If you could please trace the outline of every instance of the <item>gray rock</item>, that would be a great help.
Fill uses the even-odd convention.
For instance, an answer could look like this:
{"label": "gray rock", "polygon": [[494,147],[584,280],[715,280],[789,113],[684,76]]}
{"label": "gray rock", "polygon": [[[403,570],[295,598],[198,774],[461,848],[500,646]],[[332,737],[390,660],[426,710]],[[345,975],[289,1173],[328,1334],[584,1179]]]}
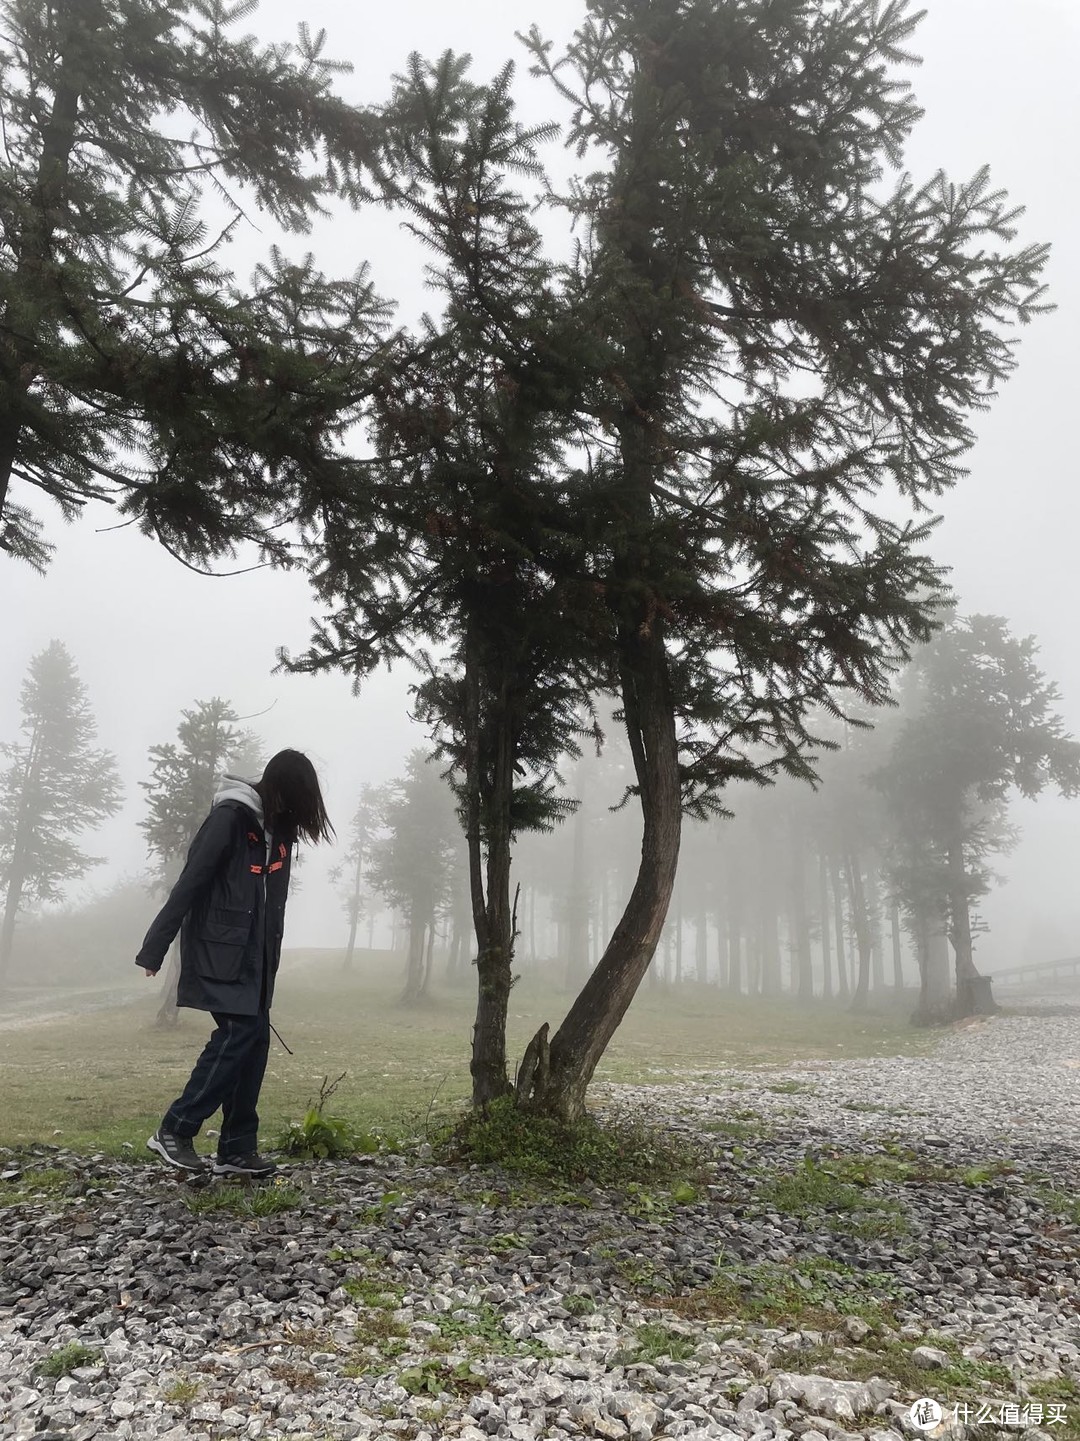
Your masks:
{"label": "gray rock", "polygon": [[952,1359],[946,1351],[930,1346],[924,1345],[912,1349],[911,1358],[915,1365],[925,1370],[943,1369],[951,1364]]}

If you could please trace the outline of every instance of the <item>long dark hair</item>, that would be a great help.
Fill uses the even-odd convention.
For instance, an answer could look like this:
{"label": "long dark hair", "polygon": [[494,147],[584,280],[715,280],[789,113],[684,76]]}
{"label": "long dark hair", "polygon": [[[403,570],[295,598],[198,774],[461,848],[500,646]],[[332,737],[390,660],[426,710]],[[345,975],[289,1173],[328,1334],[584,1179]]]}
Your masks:
{"label": "long dark hair", "polygon": [[334,836],[334,830],[328,818],[315,768],[306,755],[294,749],[286,749],[279,752],[268,761],[261,778],[255,787],[263,801],[265,824],[268,832],[283,832],[292,842],[301,837],[314,844],[321,840],[329,841]]}

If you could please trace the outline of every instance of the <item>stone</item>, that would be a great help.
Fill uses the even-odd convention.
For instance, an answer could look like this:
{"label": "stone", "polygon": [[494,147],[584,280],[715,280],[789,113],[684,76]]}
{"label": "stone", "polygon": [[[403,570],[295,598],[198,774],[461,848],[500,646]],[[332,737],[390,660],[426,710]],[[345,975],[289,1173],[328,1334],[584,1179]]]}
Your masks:
{"label": "stone", "polygon": [[872,1328],[867,1322],[860,1317],[852,1315],[845,1318],[843,1328],[848,1338],[856,1344],[861,1344],[871,1332]]}
{"label": "stone", "polygon": [[873,1413],[877,1401],[866,1383],[837,1380],[815,1374],[803,1375],[779,1372],[773,1378],[769,1388],[769,1398],[774,1405],[781,1400],[794,1401],[811,1414],[830,1418],[837,1421],[854,1421],[859,1415]]}
{"label": "stone", "polygon": [[950,1365],[952,1359],[944,1350],[923,1344],[913,1349],[911,1353],[911,1359],[914,1364],[922,1369],[932,1370],[937,1369],[944,1369]]}

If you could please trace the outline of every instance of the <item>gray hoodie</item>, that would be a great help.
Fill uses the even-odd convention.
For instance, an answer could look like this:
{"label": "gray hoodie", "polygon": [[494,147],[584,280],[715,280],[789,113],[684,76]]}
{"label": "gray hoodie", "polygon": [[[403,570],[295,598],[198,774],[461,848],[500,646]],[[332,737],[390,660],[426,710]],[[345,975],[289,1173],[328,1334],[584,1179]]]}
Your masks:
{"label": "gray hoodie", "polygon": [[[252,783],[239,777],[225,773],[213,802],[215,806],[225,801],[238,801],[254,812],[261,828],[265,829],[263,801]],[[268,831],[265,835],[266,854],[268,863],[272,841]]]}

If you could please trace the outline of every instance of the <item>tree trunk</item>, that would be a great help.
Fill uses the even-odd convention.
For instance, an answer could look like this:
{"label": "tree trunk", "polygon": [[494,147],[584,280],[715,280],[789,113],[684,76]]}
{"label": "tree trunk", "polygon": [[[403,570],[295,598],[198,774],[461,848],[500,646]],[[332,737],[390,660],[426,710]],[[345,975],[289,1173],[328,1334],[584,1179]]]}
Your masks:
{"label": "tree trunk", "polygon": [[726,876],[727,913],[726,918],[727,946],[727,989],[737,995],[742,994],[743,984],[742,888],[734,857],[729,849]]}
{"label": "tree trunk", "polygon": [[668,684],[668,666],[660,620],[656,618],[650,626],[636,625],[622,633],[623,661],[621,688],[624,715],[640,793],[643,821],[641,860],[630,898],[600,961],[588,979],[552,1041],[536,1039],[542,1055],[531,1089],[532,1102],[543,1111],[573,1122],[582,1115],[589,1081],[651,964],[665,921],[675,882],[681,834],[681,792],[675,715]]}
{"label": "tree trunk", "polygon": [[764,998],[778,995],[782,989],[781,956],[779,934],[779,918],[771,885],[767,885],[761,899],[760,924],[761,943],[760,950],[760,993]]}
{"label": "tree trunk", "polygon": [[13,868],[6,890],[3,919],[0,925],[0,988],[6,986],[11,957],[13,949],[17,914],[20,906],[25,879],[19,871]]}
{"label": "tree trunk", "polygon": [[424,940],[426,928],[413,911],[409,917],[409,943],[407,956],[405,984],[401,1000],[404,1005],[410,1006],[418,1003],[422,994],[424,970]]}
{"label": "tree trunk", "polygon": [[867,870],[866,887],[867,913],[871,937],[871,983],[873,991],[877,993],[884,989],[883,935],[880,898],[876,869],[868,864]]}
{"label": "tree trunk", "polygon": [[831,877],[834,905],[834,931],[836,947],[837,985],[838,997],[846,1000],[849,990],[845,951],[845,934],[842,881],[839,861],[834,859]]}
{"label": "tree trunk", "polygon": [[811,947],[806,898],[805,857],[802,833],[798,827],[792,827],[791,836],[790,910],[794,961],[795,959],[798,998],[803,1001],[812,1000],[814,994]]}
{"label": "tree trunk", "polygon": [[861,867],[857,859],[849,853],[846,859],[846,866],[853,921],[858,951],[859,966],[857,982],[852,999],[851,1010],[858,1013],[866,1011],[869,987],[872,938],[869,918],[866,907]]}
{"label": "tree trunk", "polygon": [[11,856],[11,868],[5,893],[3,918],[0,924],[0,988],[6,986],[13,948],[17,918],[27,882],[30,878],[28,859],[32,852],[35,815],[41,809],[40,785],[44,739],[44,724],[40,719],[35,722],[27,750],[26,763],[19,792],[17,817]]}
{"label": "tree trunk", "polygon": [[346,972],[352,971],[361,902],[361,887],[363,850],[358,841],[352,893],[350,897],[349,912],[350,927],[343,967]]}
{"label": "tree trunk", "polygon": [[695,929],[695,980],[703,985],[708,979],[708,936],[709,916],[703,899],[699,906]]}
{"label": "tree trunk", "polygon": [[832,985],[828,877],[828,871],[826,855],[823,850],[819,852],[819,901],[823,978],[823,999],[830,1000],[832,996]]}
{"label": "tree trunk", "polygon": [[428,997],[432,973],[434,950],[436,935],[436,926],[435,917],[431,916],[428,926],[428,936],[420,994],[424,998]]}
{"label": "tree trunk", "polygon": [[675,922],[674,941],[674,982],[677,987],[682,985],[683,978],[683,964],[684,920],[682,912],[681,897],[677,902]]}
{"label": "tree trunk", "polygon": [[510,899],[511,834],[511,807],[514,776],[509,699],[505,679],[498,688],[489,723],[493,746],[490,793],[484,794],[485,777],[480,754],[481,720],[480,710],[481,670],[478,635],[471,622],[465,638],[466,752],[466,830],[474,930],[477,941],[478,996],[470,1067],[473,1107],[482,1107],[511,1091],[506,1058],[506,1025],[512,977],[514,930]]}
{"label": "tree trunk", "polygon": [[949,921],[948,935],[953,947],[955,959],[955,972],[958,997],[963,994],[965,982],[979,974],[974,963],[969,903],[969,885],[963,853],[963,844],[959,841],[955,841],[949,846],[946,857],[947,865]]}
{"label": "tree trunk", "polygon": [[567,909],[567,948],[565,982],[567,989],[576,992],[590,972],[589,944],[589,891],[586,871],[587,863],[584,804],[583,768],[579,768],[578,775],[582,790],[581,802],[573,819],[573,842],[570,854],[570,867]]}
{"label": "tree trunk", "polygon": [[893,986],[898,993],[904,989],[899,906],[894,900],[890,908],[890,923],[893,970]]}
{"label": "tree trunk", "polygon": [[913,925],[916,953],[920,976],[920,992],[918,1004],[912,1018],[914,1023],[923,1025],[940,1024],[952,1017],[949,954],[949,945],[942,918],[923,913],[914,918]]}

